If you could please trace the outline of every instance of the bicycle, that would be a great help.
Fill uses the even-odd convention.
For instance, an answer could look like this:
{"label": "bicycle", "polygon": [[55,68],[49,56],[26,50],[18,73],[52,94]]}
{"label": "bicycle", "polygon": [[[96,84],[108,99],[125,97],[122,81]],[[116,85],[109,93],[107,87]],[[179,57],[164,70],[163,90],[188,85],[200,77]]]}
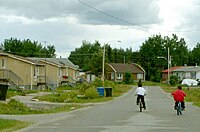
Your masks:
{"label": "bicycle", "polygon": [[176,111],[177,111],[177,115],[182,115],[182,112],[183,110],[181,106],[181,102],[178,102],[178,105]]}
{"label": "bicycle", "polygon": [[139,108],[140,112],[142,112],[143,106],[141,99],[140,97],[139,102]]}

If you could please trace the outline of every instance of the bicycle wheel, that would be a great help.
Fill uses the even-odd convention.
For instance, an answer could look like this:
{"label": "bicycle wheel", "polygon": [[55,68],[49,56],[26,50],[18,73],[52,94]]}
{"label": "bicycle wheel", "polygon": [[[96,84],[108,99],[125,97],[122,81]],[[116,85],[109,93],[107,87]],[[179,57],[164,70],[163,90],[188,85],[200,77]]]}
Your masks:
{"label": "bicycle wheel", "polygon": [[181,102],[178,102],[177,113],[177,115],[182,115],[182,113]]}
{"label": "bicycle wheel", "polygon": [[139,109],[141,113],[142,111],[143,106],[142,103],[140,98],[139,105]]}

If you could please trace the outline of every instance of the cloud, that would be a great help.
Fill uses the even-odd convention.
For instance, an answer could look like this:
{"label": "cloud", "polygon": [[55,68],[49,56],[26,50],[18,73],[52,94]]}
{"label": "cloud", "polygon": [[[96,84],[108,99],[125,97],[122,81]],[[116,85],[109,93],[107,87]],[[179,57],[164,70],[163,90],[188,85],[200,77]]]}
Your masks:
{"label": "cloud", "polygon": [[[190,0],[189,2],[186,0],[130,0],[108,0],[104,1],[100,0],[29,0],[0,0],[0,38],[1,42],[5,39],[12,37],[16,37],[20,39],[29,39],[42,42],[46,41],[51,44],[55,45],[58,54],[68,54],[73,50],[81,46],[83,39],[92,43],[96,40],[103,44],[111,40],[121,40],[123,43],[111,43],[112,47],[123,48],[127,48],[131,47],[136,51],[144,41],[153,34],[170,35],[173,33],[177,34],[179,38],[182,37],[186,38],[189,45],[194,46],[199,40],[200,19],[199,21],[200,3],[198,0]],[[195,30],[188,32],[176,32],[179,31],[186,31],[188,30]]]}

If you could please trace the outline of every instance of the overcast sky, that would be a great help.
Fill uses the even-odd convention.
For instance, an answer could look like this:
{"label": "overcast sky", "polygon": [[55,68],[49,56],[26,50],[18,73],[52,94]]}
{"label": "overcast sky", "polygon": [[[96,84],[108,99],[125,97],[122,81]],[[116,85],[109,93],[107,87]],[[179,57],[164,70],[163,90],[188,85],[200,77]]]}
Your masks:
{"label": "overcast sky", "polygon": [[[138,50],[143,42],[154,34],[161,34],[163,37],[167,35],[171,37],[173,33],[177,34],[179,38],[185,38],[188,48],[193,48],[200,40],[200,0],[0,0],[0,44],[6,39],[13,37],[20,39],[29,39],[33,41],[38,41],[44,44],[45,40],[49,44],[55,45],[57,57],[68,57],[69,53],[82,45],[82,41],[85,40],[94,43],[97,39],[101,44],[108,43],[114,48],[121,48],[125,49],[130,47],[134,50]],[[118,44],[117,39],[122,42]]]}

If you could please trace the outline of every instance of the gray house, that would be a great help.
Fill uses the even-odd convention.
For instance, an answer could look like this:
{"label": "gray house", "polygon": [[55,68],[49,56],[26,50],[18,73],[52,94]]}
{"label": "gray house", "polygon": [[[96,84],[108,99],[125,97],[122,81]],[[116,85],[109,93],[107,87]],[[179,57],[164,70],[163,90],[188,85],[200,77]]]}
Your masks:
{"label": "gray house", "polygon": [[187,66],[183,67],[172,70],[172,75],[177,76],[179,80],[188,79],[193,79],[197,80],[195,79],[200,79],[200,66]]}

